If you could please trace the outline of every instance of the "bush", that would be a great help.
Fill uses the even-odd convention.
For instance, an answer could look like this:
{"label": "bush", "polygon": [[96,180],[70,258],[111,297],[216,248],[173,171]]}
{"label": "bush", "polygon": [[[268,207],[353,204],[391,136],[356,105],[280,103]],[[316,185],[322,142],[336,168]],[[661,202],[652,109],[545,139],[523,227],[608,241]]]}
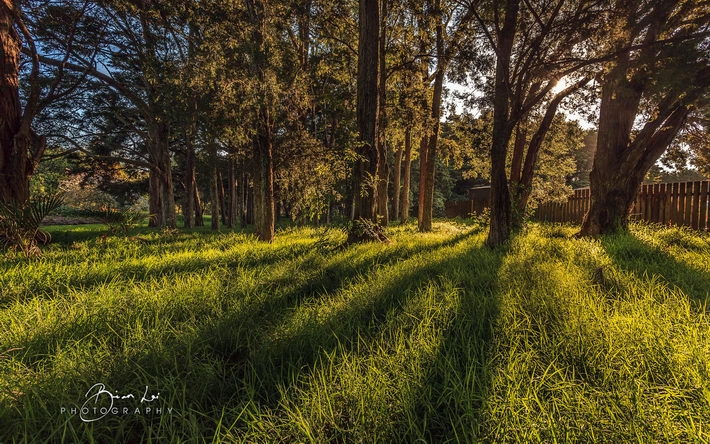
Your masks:
{"label": "bush", "polygon": [[104,212],[101,218],[111,234],[115,235],[120,233],[123,234],[128,234],[129,231],[137,226],[146,216],[143,212],[131,208],[122,210],[111,208]]}

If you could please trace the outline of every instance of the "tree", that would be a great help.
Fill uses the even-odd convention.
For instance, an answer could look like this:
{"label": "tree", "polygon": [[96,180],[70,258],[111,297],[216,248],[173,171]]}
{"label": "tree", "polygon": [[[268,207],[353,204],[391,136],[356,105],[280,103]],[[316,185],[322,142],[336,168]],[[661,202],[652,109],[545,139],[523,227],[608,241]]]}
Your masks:
{"label": "tree", "polygon": [[[378,133],[380,102],[379,66],[380,38],[380,0],[359,0],[359,33],[357,87],[357,123],[359,138],[357,154],[353,176],[353,220],[377,225],[377,182],[380,173],[378,169],[379,164]],[[364,240],[355,225],[350,235],[350,241]]]}
{"label": "tree", "polygon": [[[593,235],[611,233],[627,229],[628,216],[639,187],[647,173],[668,147],[684,125],[690,113],[708,98],[708,88],[710,84],[710,60],[707,53],[707,34],[710,21],[704,2],[695,0],[679,1],[621,2],[613,11],[612,22],[618,29],[611,42],[611,52],[621,52],[607,63],[602,84],[597,147],[590,179],[591,197],[590,209],[584,219],[579,235]],[[620,51],[624,47],[638,46],[634,51]]]}
{"label": "tree", "polygon": [[435,178],[435,171],[444,87],[444,81],[453,58],[459,53],[460,47],[468,33],[468,27],[474,17],[473,6],[462,5],[458,2],[454,2],[442,4],[443,0],[434,0],[433,4],[428,2],[431,18],[435,20],[434,30],[435,36],[434,41],[435,69],[431,76],[424,76],[426,83],[433,81],[432,94],[429,119],[424,138],[421,143],[419,153],[420,163],[418,217],[418,226],[420,231],[424,232],[431,231],[433,213]]}
{"label": "tree", "polygon": [[[151,225],[175,227],[176,223],[174,188],[172,173],[171,134],[171,114],[174,96],[170,94],[183,62],[185,41],[176,30],[183,26],[178,4],[149,0],[131,1],[99,2],[91,8],[85,8],[89,2],[84,3],[84,15],[75,32],[65,32],[63,22],[54,20],[52,15],[58,11],[71,11],[78,8],[72,1],[66,1],[45,10],[44,15],[36,18],[33,27],[36,34],[42,36],[42,45],[50,50],[39,56],[39,61],[60,70],[69,71],[90,77],[98,86],[118,94],[130,104],[131,112],[140,117],[135,130],[145,141],[144,147],[147,154],[146,167],[150,170],[149,185]],[[58,57],[56,48],[66,53],[65,57]]]}
{"label": "tree", "polygon": [[[493,122],[491,149],[491,218],[487,244],[492,247],[501,245],[508,239],[515,228],[520,226],[530,194],[535,168],[540,149],[560,104],[565,98],[585,85],[590,79],[590,75],[580,71],[595,62],[594,37],[600,35],[603,22],[597,18],[603,9],[602,3],[593,0],[583,1],[558,0],[554,2],[508,0],[494,3],[490,10],[475,10],[476,18],[496,57],[491,92],[492,96]],[[510,178],[507,171],[508,152],[515,133]],[[526,134],[536,114],[540,116],[529,140]],[[562,79],[570,84],[555,94],[554,89]]]}
{"label": "tree", "polygon": [[[18,2],[11,0],[3,0],[0,6],[0,202],[15,204],[24,204],[30,197],[30,179],[46,148],[45,138],[37,135],[32,128],[32,121],[40,109],[40,91],[38,83],[39,69],[39,61],[34,42],[24,22]],[[23,38],[31,58],[30,91],[23,108],[20,98],[20,60]]]}

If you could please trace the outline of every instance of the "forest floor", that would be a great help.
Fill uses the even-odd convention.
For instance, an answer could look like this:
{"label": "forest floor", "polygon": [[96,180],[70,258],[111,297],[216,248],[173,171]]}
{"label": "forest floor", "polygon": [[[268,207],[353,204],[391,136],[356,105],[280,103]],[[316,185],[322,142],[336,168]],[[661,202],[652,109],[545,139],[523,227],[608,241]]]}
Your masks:
{"label": "forest floor", "polygon": [[485,233],[481,226],[440,220],[431,234],[418,234],[414,224],[389,228],[391,243],[344,246],[345,235],[340,229],[282,228],[273,244],[262,244],[243,231],[226,233],[139,230],[132,236],[103,236],[103,226],[50,227],[55,240],[41,259],[5,258],[0,259],[0,442],[186,442],[366,442],[463,441],[521,442],[556,441],[655,442],[710,442],[710,236],[683,229],[634,225],[630,233],[596,239],[574,239],[575,227],[534,224],[503,249],[492,251],[483,246]]}

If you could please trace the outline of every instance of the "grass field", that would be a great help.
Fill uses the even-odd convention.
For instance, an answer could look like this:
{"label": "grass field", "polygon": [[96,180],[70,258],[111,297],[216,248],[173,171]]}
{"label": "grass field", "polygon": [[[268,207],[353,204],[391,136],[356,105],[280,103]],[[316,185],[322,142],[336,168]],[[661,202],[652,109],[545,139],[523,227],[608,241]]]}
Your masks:
{"label": "grass field", "polygon": [[[478,226],[441,220],[431,234],[418,234],[414,224],[390,228],[391,244],[344,246],[345,234],[337,229],[292,228],[279,231],[274,244],[261,244],[247,233],[169,232],[141,230],[133,237],[99,237],[101,226],[53,227],[55,241],[40,260],[4,257],[0,263],[0,442],[139,442],[441,442],[554,442],[558,441],[641,442],[710,442],[710,237],[686,230],[636,225],[629,234],[584,240],[573,239],[574,226],[533,225],[502,250],[492,251],[483,246],[485,232]],[[86,423],[70,409],[80,409],[91,386],[102,382],[113,395],[135,394],[135,398],[113,399],[120,412]],[[106,406],[111,394],[93,398]],[[138,401],[160,393],[152,402]]]}

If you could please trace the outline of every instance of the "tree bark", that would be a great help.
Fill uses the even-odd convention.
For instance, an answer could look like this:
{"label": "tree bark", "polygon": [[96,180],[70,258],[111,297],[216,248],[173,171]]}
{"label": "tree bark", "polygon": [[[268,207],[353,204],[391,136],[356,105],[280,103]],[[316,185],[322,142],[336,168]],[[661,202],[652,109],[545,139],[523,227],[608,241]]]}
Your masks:
{"label": "tree bark", "polygon": [[[632,139],[631,132],[640,101],[625,101],[625,90],[632,88],[625,76],[605,83],[602,88],[602,101],[600,107],[599,132],[593,168],[590,177],[590,191],[591,197],[590,208],[585,216],[579,235],[584,236],[614,233],[628,229],[628,217],[639,188],[647,172],[665,151],[684,124],[695,102],[710,85],[710,67],[698,74],[695,84],[687,89],[674,100],[667,96],[661,103],[670,104],[657,110],[655,119],[649,121]],[[618,116],[628,116],[626,121],[619,121]],[[637,89],[632,92],[635,96]]]}
{"label": "tree bark", "polygon": [[400,208],[400,218],[403,223],[407,222],[409,218],[411,202],[410,201],[411,174],[412,154],[412,146],[411,127],[407,127],[405,134],[404,163],[403,176],[403,182],[401,191]]}
{"label": "tree bark", "polygon": [[226,194],[224,188],[224,180],[222,175],[222,171],[218,169],[217,181],[218,187],[218,196],[220,211],[221,221],[222,225],[227,225],[228,212],[227,203],[228,205]]}
{"label": "tree bark", "polygon": [[443,91],[443,83],[445,75],[446,67],[439,65],[437,69],[434,82],[434,88],[432,100],[431,117],[431,127],[429,136],[425,146],[423,147],[426,151],[426,160],[423,167],[420,166],[420,174],[419,181],[420,185],[418,229],[422,232],[427,232],[432,230],[433,215],[433,207],[435,187],[435,171],[441,114],[441,106]]}
{"label": "tree bark", "polygon": [[195,205],[195,189],[196,185],[195,170],[195,159],[194,146],[189,140],[188,142],[185,171],[183,180],[185,188],[185,195],[183,208],[184,224],[185,228],[193,228],[195,225],[194,221]]}
{"label": "tree bark", "polygon": [[379,106],[378,141],[377,145],[378,153],[378,165],[377,169],[378,173],[377,184],[377,208],[378,222],[383,226],[387,226],[389,222],[389,211],[388,207],[389,199],[388,195],[389,183],[388,145],[386,141],[386,128],[387,124],[386,105],[386,81],[387,77],[386,66],[386,41],[388,6],[387,4],[389,0],[380,0],[381,5],[379,47],[379,52],[378,56],[379,62],[379,89],[378,94]]}
{"label": "tree bark", "polygon": [[265,103],[261,108],[259,114],[259,126],[255,144],[257,164],[257,169],[254,182],[255,231],[259,240],[269,242],[273,241],[275,233],[275,213],[274,190],[273,157],[272,128],[271,115]]}
{"label": "tree bark", "polygon": [[203,209],[201,200],[199,190],[195,182],[194,193],[194,199],[195,205],[194,209],[195,213],[195,226],[198,227],[204,226]]}
{"label": "tree bark", "polygon": [[357,87],[357,121],[360,145],[358,149],[359,157],[355,164],[353,175],[353,220],[365,219],[377,224],[376,200],[379,157],[377,142],[379,119],[379,88],[378,81],[380,14],[380,0],[359,0],[359,41]]}
{"label": "tree bark", "polygon": [[[19,94],[19,73],[22,44],[19,36],[15,29],[15,17],[18,12],[13,1],[3,0],[0,6],[0,201],[8,203],[20,204],[29,200],[30,190],[30,178],[44,151],[46,145],[43,137],[36,136],[30,126],[33,115],[32,109],[28,110],[28,104],[23,112]],[[34,59],[32,81],[36,81],[38,67]],[[28,101],[37,101],[33,96]],[[33,85],[33,91],[38,88]]]}
{"label": "tree bark", "polygon": [[236,161],[231,154],[229,160],[228,183],[228,197],[229,195],[227,226],[230,228],[235,228],[238,224],[238,194],[236,174]]}
{"label": "tree bark", "polygon": [[151,168],[149,175],[149,211],[150,215],[149,224],[150,227],[158,227],[163,226],[164,221],[161,209],[162,207],[162,196],[161,183],[158,172],[156,172]]}
{"label": "tree bark", "polygon": [[220,203],[218,187],[219,176],[217,166],[217,147],[215,141],[210,141],[209,144],[210,168],[210,202],[211,228],[214,232],[220,229]]}
{"label": "tree bark", "polygon": [[511,202],[506,171],[507,148],[513,129],[511,125],[509,99],[509,79],[510,65],[513,43],[516,31],[516,26],[520,0],[506,0],[504,24],[499,33],[498,42],[494,90],[494,116],[491,153],[491,216],[489,233],[486,242],[489,247],[496,247],[501,245],[509,239],[513,225],[511,217]]}
{"label": "tree bark", "polygon": [[393,220],[400,220],[400,206],[402,165],[403,149],[400,145],[395,152],[395,157],[394,168],[392,174],[392,200],[391,205],[393,214],[392,215]]}

